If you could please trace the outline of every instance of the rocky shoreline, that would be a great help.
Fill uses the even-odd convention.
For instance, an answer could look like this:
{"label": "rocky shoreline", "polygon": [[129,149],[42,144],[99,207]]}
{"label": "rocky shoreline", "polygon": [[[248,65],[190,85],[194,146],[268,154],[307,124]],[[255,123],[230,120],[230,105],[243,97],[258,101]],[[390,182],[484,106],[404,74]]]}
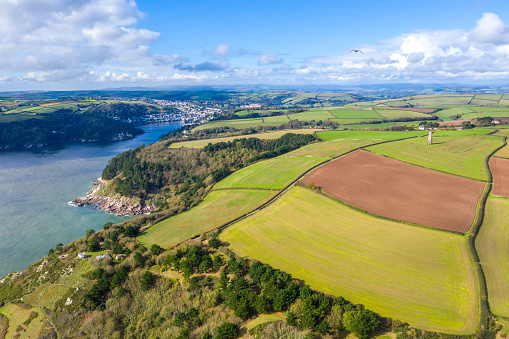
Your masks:
{"label": "rocky shoreline", "polygon": [[73,206],[80,207],[87,205],[96,205],[94,209],[100,210],[120,216],[133,216],[143,214],[148,214],[157,209],[154,205],[146,206],[138,205],[129,205],[130,199],[122,196],[119,200],[111,197],[97,195],[97,193],[103,186],[106,182],[99,178],[93,182],[94,186],[90,192],[84,197],[80,197],[68,203]]}

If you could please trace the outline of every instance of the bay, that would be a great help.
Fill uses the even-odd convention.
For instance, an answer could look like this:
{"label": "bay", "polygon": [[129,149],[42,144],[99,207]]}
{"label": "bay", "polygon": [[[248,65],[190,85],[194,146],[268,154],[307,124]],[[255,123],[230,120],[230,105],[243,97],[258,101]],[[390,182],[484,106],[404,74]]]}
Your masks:
{"label": "bay", "polygon": [[160,135],[179,128],[180,124],[140,126],[146,133],[130,140],[101,144],[75,144],[36,150],[8,151],[0,152],[0,278],[11,272],[24,270],[35,261],[44,256],[59,243],[66,244],[85,235],[88,229],[100,230],[106,222],[116,223],[127,219],[95,210],[90,207],[73,207],[67,203],[80,196],[84,196],[92,187],[92,181],[100,177],[103,169],[112,157],[126,150],[135,148],[141,145],[156,142]]}

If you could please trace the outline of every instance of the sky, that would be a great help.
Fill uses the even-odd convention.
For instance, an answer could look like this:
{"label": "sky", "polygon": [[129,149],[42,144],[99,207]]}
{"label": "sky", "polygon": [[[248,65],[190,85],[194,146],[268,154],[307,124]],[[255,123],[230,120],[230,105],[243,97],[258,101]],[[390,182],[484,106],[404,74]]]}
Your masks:
{"label": "sky", "polygon": [[184,1],[124,0],[0,0],[0,90],[70,90],[139,87],[169,88],[173,86],[298,85],[351,85],[397,83],[447,83],[495,85],[509,85],[509,0],[429,0],[425,1],[375,0],[340,1],[329,0],[301,1],[188,0]]}

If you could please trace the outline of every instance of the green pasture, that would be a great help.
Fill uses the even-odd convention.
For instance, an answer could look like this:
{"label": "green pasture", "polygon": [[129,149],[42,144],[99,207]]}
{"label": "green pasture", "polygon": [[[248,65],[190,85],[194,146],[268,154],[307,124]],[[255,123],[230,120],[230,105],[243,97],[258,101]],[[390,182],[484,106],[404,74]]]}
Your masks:
{"label": "green pasture", "polygon": [[260,125],[264,125],[261,118],[257,118],[253,119],[244,119],[224,120],[214,121],[206,123],[197,127],[193,129],[193,131],[219,127],[231,127],[239,129],[243,129],[252,127]]}
{"label": "green pasture", "polygon": [[502,107],[499,105],[500,106],[490,107],[471,107],[472,111],[475,112],[509,112],[509,107]]}
{"label": "green pasture", "polygon": [[344,140],[328,141],[310,144],[303,147],[297,150],[287,154],[288,156],[307,157],[335,157],[358,148],[370,145],[381,141],[369,139],[354,140],[350,139],[346,139]]}
{"label": "green pasture", "polygon": [[321,129],[296,129],[294,130],[284,130],[272,132],[262,133],[220,138],[208,139],[194,140],[181,142],[177,142],[170,145],[170,148],[179,148],[183,147],[190,148],[202,148],[210,143],[215,144],[215,143],[232,141],[236,139],[256,138],[261,139],[276,139],[288,133],[299,134],[311,134],[317,131],[321,131]]}
{"label": "green pasture", "polygon": [[[358,124],[358,123],[342,125],[343,128],[346,128],[350,130],[372,130],[381,129],[393,126],[395,126],[395,123],[391,122],[385,122],[387,123],[369,124]],[[333,120],[335,119],[330,119],[337,122],[339,121],[339,119]]]}
{"label": "green pasture", "polygon": [[318,136],[325,141],[328,141],[342,139],[367,139],[390,140],[395,140],[418,136],[427,135],[427,132],[423,131],[381,131],[326,131],[322,132],[317,132]]}
{"label": "green pasture", "polygon": [[266,117],[262,118],[263,124],[272,125],[279,125],[288,123],[291,120],[285,115],[281,115],[283,116],[278,116]]}
{"label": "green pasture", "polygon": [[348,110],[342,109],[340,110],[331,110],[330,113],[339,119],[359,119],[378,120],[383,118],[375,111],[371,110]]}
{"label": "green pasture", "polygon": [[460,119],[471,120],[478,118],[487,117],[487,116],[494,117],[509,117],[509,110],[505,111],[501,110],[500,111],[480,112],[465,113]]}
{"label": "green pasture", "polygon": [[473,129],[469,129],[459,130],[454,129],[448,130],[443,130],[435,131],[433,132],[433,136],[456,136],[477,135],[485,135],[489,133],[494,132],[494,129],[484,128],[477,128]]}
{"label": "green pasture", "polygon": [[323,120],[327,120],[331,118],[332,118],[336,117],[327,111],[306,111],[308,112],[297,113],[288,115],[291,120],[308,121],[314,120],[316,121]]}
{"label": "green pasture", "polygon": [[467,105],[473,97],[472,95],[447,95],[442,96],[432,96],[422,97],[406,101],[413,106],[426,106],[439,107],[443,105]]}
{"label": "green pasture", "polygon": [[411,111],[403,110],[385,109],[381,109],[377,107],[375,110],[378,114],[387,119],[406,118],[428,118],[431,116],[428,114],[420,113]]}
{"label": "green pasture", "polygon": [[475,97],[475,99],[482,99],[487,100],[496,101],[498,102],[502,97],[502,95],[500,94],[476,94]]}
{"label": "green pasture", "polygon": [[457,137],[445,136],[443,137],[437,136],[433,138],[433,145],[427,145],[427,138],[425,137],[404,140],[368,147],[367,150],[389,157],[436,170],[477,180],[488,181],[488,176],[484,161],[491,152],[502,144],[502,139],[494,136],[481,136],[474,135],[470,136]]}
{"label": "green pasture", "polygon": [[467,106],[465,107],[461,107],[445,109],[434,113],[437,116],[442,120],[445,121],[452,121],[454,120],[450,117],[457,114],[462,115],[468,113],[472,113],[472,108],[471,108]]}
{"label": "green pasture", "polygon": [[340,125],[350,128],[351,125],[374,125],[369,123],[374,121],[375,120],[381,120],[381,118],[377,119],[364,119],[344,118],[339,118],[341,119],[335,118],[329,119],[329,120],[337,123]]}
{"label": "green pasture", "polygon": [[488,292],[488,300],[491,312],[498,316],[509,317],[509,256],[506,254],[509,247],[509,232],[507,232],[509,225],[509,199],[489,197],[486,204],[484,221],[482,226],[476,239],[476,247],[483,269],[486,281]]}
{"label": "green pasture", "polygon": [[406,322],[415,327],[442,332],[460,334],[473,332],[478,325],[479,313],[479,297],[477,281],[465,238],[459,235],[411,226],[374,217],[352,209],[324,196],[301,187],[294,187],[270,206],[226,229],[220,235],[220,239],[230,244],[231,249],[240,255],[254,258],[291,274],[313,288],[336,296],[340,295],[356,304],[360,304],[382,315]]}
{"label": "green pasture", "polygon": [[[7,334],[4,338],[34,338],[38,337],[40,333],[46,326],[47,319],[44,310],[36,307],[36,308],[25,309],[15,304],[9,303],[0,308],[0,313],[7,317],[9,320],[9,325]],[[30,321],[29,326],[23,323],[29,319],[32,312],[38,313],[37,317]],[[23,330],[19,332],[19,336],[16,335],[18,326],[22,326]]]}
{"label": "green pasture", "polygon": [[245,115],[257,113],[261,115],[269,115],[274,112],[282,112],[286,111],[286,109],[283,109],[279,110],[243,110],[235,113],[236,115],[241,116],[245,116]]}
{"label": "green pasture", "polygon": [[210,192],[201,203],[189,210],[167,219],[152,226],[140,236],[137,238],[143,243],[147,245],[157,244],[163,247],[173,246],[189,238],[214,229],[219,227],[255,209],[267,201],[274,196],[277,192],[266,190],[223,190]]}
{"label": "green pasture", "polygon": [[247,167],[240,169],[219,182],[214,187],[214,189],[227,188],[257,188],[282,189],[296,179],[310,168],[328,159],[325,157],[278,157],[278,158],[261,161]]}

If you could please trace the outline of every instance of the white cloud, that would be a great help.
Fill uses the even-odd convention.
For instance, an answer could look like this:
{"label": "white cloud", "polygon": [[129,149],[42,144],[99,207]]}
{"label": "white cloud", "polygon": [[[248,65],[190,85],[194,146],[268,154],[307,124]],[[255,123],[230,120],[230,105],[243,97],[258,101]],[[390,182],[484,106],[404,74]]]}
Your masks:
{"label": "white cloud", "polygon": [[278,55],[273,53],[268,53],[270,54],[265,54],[261,55],[259,61],[258,60],[258,65],[267,65],[280,64],[284,62],[285,61],[281,58],[278,58]]}
{"label": "white cloud", "polygon": [[176,73],[171,77],[171,79],[180,80],[194,80],[201,81],[208,78],[207,77],[206,75],[187,74],[184,74]]}
{"label": "white cloud", "polygon": [[[484,13],[482,18],[478,20],[474,29],[470,32],[459,29],[432,31],[424,31],[403,34],[374,46],[365,46],[361,47],[363,54],[346,52],[342,55],[317,57],[308,58],[305,62],[321,66],[295,70],[296,74],[324,74],[330,79],[339,81],[356,79],[360,81],[370,81],[378,79],[388,79],[430,81],[437,81],[451,79],[473,80],[480,79],[502,79],[506,77],[509,71],[509,29],[495,13]],[[326,67],[331,65],[335,67]]]}
{"label": "white cloud", "polygon": [[212,52],[211,54],[215,56],[227,56],[229,52],[230,49],[230,45],[228,44],[218,44]]}

